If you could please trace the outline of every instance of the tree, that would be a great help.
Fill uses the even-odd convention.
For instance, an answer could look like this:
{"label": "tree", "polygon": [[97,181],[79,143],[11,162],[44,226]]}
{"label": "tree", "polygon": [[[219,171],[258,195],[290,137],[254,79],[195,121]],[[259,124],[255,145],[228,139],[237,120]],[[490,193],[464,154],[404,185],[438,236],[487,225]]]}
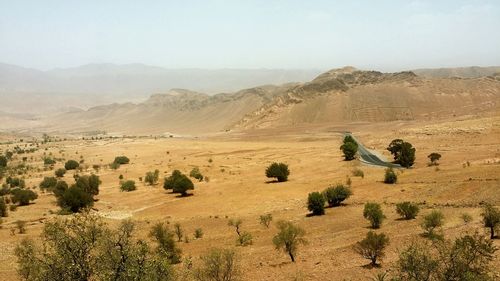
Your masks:
{"label": "tree", "polygon": [[65,173],[66,173],[66,169],[64,168],[60,168],[56,170],[55,173],[56,177],[60,178],[64,177]]}
{"label": "tree", "polygon": [[190,179],[185,175],[183,174],[178,170],[174,170],[169,178],[165,178],[164,187],[164,189],[172,189],[173,193],[180,193],[182,197],[183,196],[186,196],[188,190],[192,190],[194,189],[194,185]]}
{"label": "tree", "polygon": [[44,179],[40,182],[39,186],[41,190],[49,190],[53,189],[56,185],[57,183],[57,179],[54,177],[44,177]]}
{"label": "tree", "polygon": [[136,188],[135,181],[131,180],[127,180],[127,181],[122,182],[120,186],[120,190],[123,191],[128,192],[136,190]]}
{"label": "tree", "polygon": [[382,211],[380,204],[376,203],[366,203],[364,207],[363,216],[370,221],[371,225],[371,227],[375,229],[379,228],[383,220],[386,218]]}
{"label": "tree", "polygon": [[419,241],[414,241],[405,249],[399,254],[399,260],[397,265],[398,269],[398,280],[419,281],[427,281],[436,280],[434,276],[439,266],[439,262],[431,253],[428,245]]}
{"label": "tree", "polygon": [[395,184],[397,181],[397,175],[391,167],[385,170],[384,183],[391,184]]}
{"label": "tree", "polygon": [[410,143],[406,142],[401,139],[394,139],[389,145],[387,149],[389,151],[393,154],[394,158],[394,162],[401,165],[402,166],[407,168],[411,167],[414,163],[415,159],[415,150]]}
{"label": "tree", "polygon": [[419,208],[417,204],[406,201],[401,203],[396,204],[396,212],[403,218],[407,220],[414,219],[418,213],[419,212]]}
{"label": "tree", "polygon": [[166,258],[169,262],[173,264],[180,263],[181,255],[182,251],[178,248],[174,239],[174,235],[168,228],[168,226],[161,222],[154,225],[150,232],[150,237],[154,238],[157,243],[156,251],[161,257]]}
{"label": "tree", "polygon": [[158,184],[157,183],[159,179],[159,172],[161,172],[157,169],[153,172],[148,172],[146,173],[144,181],[149,184],[152,185]]}
{"label": "tree", "polygon": [[72,185],[72,186],[66,189],[58,199],[57,204],[62,208],[66,210],[70,210],[70,211],[75,213],[87,208],[93,206],[94,201],[92,195],[76,185]]}
{"label": "tree", "polygon": [[401,152],[401,147],[404,142],[402,139],[394,139],[389,145],[387,148],[388,151],[393,155],[394,159],[394,160],[396,163],[399,159]]}
{"label": "tree", "polygon": [[128,157],[124,156],[118,156],[114,159],[113,163],[119,164],[120,165],[127,164],[131,161],[130,160]]}
{"label": "tree", "polygon": [[350,188],[341,184],[339,184],[334,187],[333,186],[329,187],[323,191],[323,194],[330,207],[338,206],[345,200],[349,198],[352,194],[352,192]]}
{"label": "tree", "polygon": [[439,165],[438,161],[440,160],[441,156],[441,154],[434,152],[430,154],[426,157],[428,157],[430,161],[430,164],[428,165]]}
{"label": "tree", "polygon": [[490,204],[486,204],[483,208],[483,212],[481,214],[483,218],[484,226],[490,228],[490,237],[491,239],[495,238],[495,230],[497,230],[500,226],[500,210],[494,207]]}
{"label": "tree", "polygon": [[432,212],[425,216],[423,221],[421,225],[425,232],[424,235],[430,238],[436,238],[440,239],[441,237],[442,236],[435,233],[435,229],[442,226],[444,222],[444,216],[441,211],[435,210],[432,211]]}
{"label": "tree", "polygon": [[252,235],[248,232],[239,230],[243,221],[240,219],[230,219],[228,222],[228,226],[232,226],[235,227],[235,230],[238,236],[236,242],[237,240],[237,245],[241,246],[245,246],[250,245],[253,243],[253,239]]}
{"label": "tree", "polygon": [[65,164],[64,168],[67,170],[73,170],[79,167],[79,163],[75,160],[68,160]]}
{"label": "tree", "polygon": [[290,257],[292,262],[295,262],[295,257],[297,253],[299,245],[306,245],[307,241],[304,237],[306,233],[305,230],[300,227],[295,225],[291,222],[285,221],[278,221],[277,226],[279,231],[273,238],[273,243],[277,251],[282,250],[287,253]]}
{"label": "tree", "polygon": [[88,175],[81,176],[77,178],[76,182],[76,186],[86,192],[93,196],[98,195],[99,193],[99,186],[101,183],[99,176],[92,174],[90,176]]}
{"label": "tree", "polygon": [[190,177],[194,178],[200,181],[200,182],[202,181],[204,177],[201,173],[198,167],[196,167],[192,169],[190,173]]}
{"label": "tree", "polygon": [[269,228],[271,222],[273,218],[271,214],[264,214],[266,215],[261,215],[260,218],[260,224],[266,227],[267,228]]}
{"label": "tree", "polygon": [[6,157],[2,155],[0,155],[0,168],[4,168],[7,167],[8,160],[7,157]]}
{"label": "tree", "polygon": [[349,161],[354,159],[358,149],[358,145],[357,143],[351,135],[346,135],[344,138],[343,143],[340,147],[340,148],[343,152],[345,160]]}
{"label": "tree", "polygon": [[372,266],[377,266],[377,260],[384,257],[384,251],[386,247],[389,243],[389,238],[383,233],[378,234],[372,231],[369,231],[364,239],[358,242],[354,247],[355,251],[365,258],[370,260]]}
{"label": "tree", "polygon": [[11,199],[14,204],[20,203],[18,204],[21,206],[29,205],[30,201],[33,201],[38,198],[38,197],[37,193],[36,193],[31,190],[27,189],[15,188],[10,191],[11,195]]}
{"label": "tree", "polygon": [[284,182],[288,180],[288,177],[290,173],[289,169],[287,164],[274,162],[274,163],[267,167],[266,172],[266,177],[271,178],[276,178],[278,182]]}
{"label": "tree", "polygon": [[238,263],[234,250],[226,249],[212,249],[206,254],[201,257],[202,265],[194,270],[194,274],[195,280],[200,281],[230,281],[239,280],[239,275],[240,275]]}
{"label": "tree", "polygon": [[308,194],[308,210],[312,212],[312,215],[324,215],[325,211],[324,212],[325,199],[323,195],[321,193],[317,192],[313,192]]}

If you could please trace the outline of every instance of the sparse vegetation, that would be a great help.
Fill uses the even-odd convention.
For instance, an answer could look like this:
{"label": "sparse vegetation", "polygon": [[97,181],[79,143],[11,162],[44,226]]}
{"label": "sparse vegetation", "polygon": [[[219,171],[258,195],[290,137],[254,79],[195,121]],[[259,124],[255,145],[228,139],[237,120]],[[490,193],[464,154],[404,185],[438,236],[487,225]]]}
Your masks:
{"label": "sparse vegetation", "polygon": [[365,258],[370,260],[372,266],[377,266],[377,261],[384,257],[384,251],[389,243],[389,238],[383,233],[378,234],[372,231],[369,231],[364,239],[357,243],[354,248],[356,252]]}
{"label": "sparse vegetation", "polygon": [[492,205],[490,204],[486,204],[483,209],[483,211],[480,215],[484,218],[483,219],[484,226],[490,229],[490,237],[491,239],[495,238],[495,231],[499,229],[500,227],[500,210],[496,208]]}
{"label": "sparse vegetation", "polygon": [[371,225],[371,227],[375,229],[379,228],[382,223],[382,221],[386,218],[384,214],[380,205],[381,204],[375,203],[366,203],[364,207],[363,216],[370,221]]}
{"label": "sparse vegetation", "polygon": [[391,184],[395,184],[397,181],[397,175],[393,169],[392,168],[388,168],[385,170],[384,183]]}
{"label": "sparse vegetation", "polygon": [[419,212],[419,208],[417,204],[410,202],[406,201],[401,203],[396,204],[396,211],[403,219],[407,220],[414,219],[418,213]]}
{"label": "sparse vegetation", "polygon": [[421,225],[425,232],[424,231],[424,236],[425,236],[432,239],[442,239],[442,235],[435,232],[436,228],[438,228],[442,226],[444,222],[444,216],[442,212],[437,210],[433,210],[432,212],[425,216],[424,215],[423,221]]}
{"label": "sparse vegetation", "polygon": [[345,186],[341,184],[337,184],[335,187],[331,186],[324,190],[323,194],[330,207],[340,206],[340,204],[351,196],[352,194],[351,188],[347,186]]}
{"label": "sparse vegetation", "polygon": [[273,243],[277,251],[282,250],[289,255],[292,262],[295,262],[295,258],[297,254],[300,245],[306,245],[307,241],[304,237],[306,233],[305,230],[300,227],[295,225],[291,222],[285,221],[278,221],[277,226],[279,231],[273,238]]}
{"label": "sparse vegetation", "polygon": [[288,177],[290,173],[289,169],[287,164],[274,162],[266,169],[266,177],[271,178],[275,178],[279,182],[284,182],[288,180]]}
{"label": "sparse vegetation", "polygon": [[312,212],[312,215],[324,215],[325,211],[324,212],[325,199],[323,195],[321,193],[317,192],[313,192],[308,194],[308,210]]}

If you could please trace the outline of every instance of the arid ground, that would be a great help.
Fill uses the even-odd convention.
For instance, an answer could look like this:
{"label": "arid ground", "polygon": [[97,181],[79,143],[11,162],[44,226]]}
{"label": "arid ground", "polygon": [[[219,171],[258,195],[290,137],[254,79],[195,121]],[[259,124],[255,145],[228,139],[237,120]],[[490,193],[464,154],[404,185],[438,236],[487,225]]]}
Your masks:
{"label": "arid ground", "polygon": [[[184,257],[191,256],[196,264],[198,257],[212,247],[234,247],[237,251],[244,280],[366,280],[381,271],[392,271],[399,252],[412,239],[421,239],[421,217],[433,209],[442,210],[445,216],[444,234],[447,239],[475,230],[485,234],[480,215],[482,203],[487,202],[500,206],[500,117],[493,115],[480,117],[471,116],[428,122],[399,122],[329,125],[249,131],[202,138],[157,138],[153,137],[93,140],[70,140],[44,144],[39,151],[29,155],[28,164],[42,168],[42,172],[31,172],[26,178],[27,187],[37,186],[44,176],[53,176],[54,170],[43,171],[42,153],[51,154],[57,158],[84,160],[87,174],[93,172],[92,164],[101,164],[103,168],[97,173],[103,182],[94,209],[112,225],[120,220],[130,218],[138,223],[138,236],[146,237],[150,227],[156,222],[180,223],[190,237],[189,243],[180,242]],[[54,219],[58,210],[53,193],[41,193],[38,189],[39,197],[33,204],[19,208],[4,219],[0,232],[0,280],[17,280],[15,250],[16,243],[26,237],[37,238],[42,229],[44,221]],[[411,169],[398,170],[398,183],[394,185],[383,184],[384,168],[363,165],[357,160],[345,162],[339,147],[342,140],[341,131],[351,130],[368,148],[377,150],[389,159],[390,155],[385,149],[392,139],[401,138],[412,143],[417,150],[416,165]],[[380,268],[366,268],[368,262],[353,251],[352,246],[364,237],[369,229],[369,223],[361,216],[364,202],[380,202],[387,217],[379,231],[389,235],[390,243]],[[193,196],[181,198],[164,190],[162,179],[157,186],[147,186],[139,180],[146,172],[159,169],[163,178],[176,168],[188,174],[193,167],[198,167],[210,181],[196,182]],[[353,195],[340,207],[326,209],[326,216],[307,217],[306,199],[309,192],[322,190],[332,184],[345,182],[349,176],[352,182]],[[275,250],[271,241],[276,231],[274,222],[281,219],[294,221],[305,229],[309,245],[300,247],[296,263],[292,263],[284,253]],[[288,163],[291,171],[289,182],[270,184],[264,174],[265,169],[273,160]],[[399,220],[395,210],[395,204],[405,200],[418,202],[422,210],[416,220]],[[245,247],[236,246],[236,232],[226,224],[229,218],[242,218],[242,229],[253,234],[253,244]],[[138,183],[138,190],[131,192],[119,192],[119,174]],[[115,170],[104,167],[119,155],[127,155],[132,162]],[[428,166],[427,154],[437,151],[443,155],[439,166]],[[17,220],[28,221],[26,234],[11,234]],[[269,229],[259,224],[259,215],[271,213],[274,219]],[[5,143],[9,136],[4,136],[2,150],[27,143]],[[500,276],[500,259],[497,252],[494,264],[496,277]],[[200,239],[193,239],[194,228],[203,228],[204,236]],[[364,178],[352,176],[355,167],[364,170]],[[472,215],[473,221],[467,224],[460,217],[465,213]],[[73,182],[71,170],[65,176],[66,182]],[[21,155],[16,155],[13,161],[21,161]],[[57,162],[55,169],[63,166],[63,162]],[[495,244],[500,247],[500,240],[495,240]]]}

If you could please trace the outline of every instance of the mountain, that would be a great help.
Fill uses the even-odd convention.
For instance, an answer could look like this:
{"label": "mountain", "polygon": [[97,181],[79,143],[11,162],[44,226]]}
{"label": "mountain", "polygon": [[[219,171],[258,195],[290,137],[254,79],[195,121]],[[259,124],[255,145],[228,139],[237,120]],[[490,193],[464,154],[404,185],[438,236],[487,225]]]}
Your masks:
{"label": "mountain", "polygon": [[81,132],[101,130],[118,134],[159,134],[167,132],[178,134],[193,135],[221,132],[227,130],[246,130],[251,129],[354,122],[382,122],[400,120],[425,120],[473,114],[499,113],[500,99],[500,80],[497,76],[474,78],[426,78],[409,71],[393,73],[384,73],[376,71],[363,71],[350,67],[328,71],[305,83],[290,83],[279,86],[270,85],[251,88],[231,94],[218,94],[213,96],[193,91],[177,89],[161,94],[153,94],[146,102],[137,103],[113,104],[95,107],[82,111],[66,112],[43,120],[46,125],[45,129],[51,131]]}
{"label": "mountain", "polygon": [[118,102],[138,102],[143,100],[153,93],[161,93],[173,88],[187,88],[192,90],[210,94],[225,92],[231,92],[260,85],[307,81],[319,74],[319,70],[249,69],[220,69],[216,70],[194,69],[168,69],[140,64],[128,64],[124,65],[108,64],[91,64],[73,68],[57,69],[46,71],[31,69],[0,63],[0,97],[4,102],[0,104],[0,110],[8,112],[25,112],[46,113],[58,110],[62,107],[77,107],[88,108],[93,106]]}
{"label": "mountain", "polygon": [[430,78],[449,78],[453,77],[470,78],[476,78],[480,77],[489,76],[500,72],[500,66],[482,67],[474,66],[469,67],[447,68],[425,69],[417,69],[412,71],[420,76]]}

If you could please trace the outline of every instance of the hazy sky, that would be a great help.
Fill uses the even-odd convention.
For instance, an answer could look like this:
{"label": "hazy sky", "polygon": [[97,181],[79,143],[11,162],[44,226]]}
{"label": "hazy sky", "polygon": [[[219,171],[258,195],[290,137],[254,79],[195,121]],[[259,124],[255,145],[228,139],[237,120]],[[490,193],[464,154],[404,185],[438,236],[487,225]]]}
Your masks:
{"label": "hazy sky", "polygon": [[143,1],[105,0],[94,1],[50,0],[0,0],[0,62],[42,69],[76,66],[91,63],[142,63],[171,68],[317,68],[325,69],[347,65],[387,71],[423,67],[485,65],[500,65],[500,1],[461,0],[441,1],[368,0],[364,1],[258,0]]}

